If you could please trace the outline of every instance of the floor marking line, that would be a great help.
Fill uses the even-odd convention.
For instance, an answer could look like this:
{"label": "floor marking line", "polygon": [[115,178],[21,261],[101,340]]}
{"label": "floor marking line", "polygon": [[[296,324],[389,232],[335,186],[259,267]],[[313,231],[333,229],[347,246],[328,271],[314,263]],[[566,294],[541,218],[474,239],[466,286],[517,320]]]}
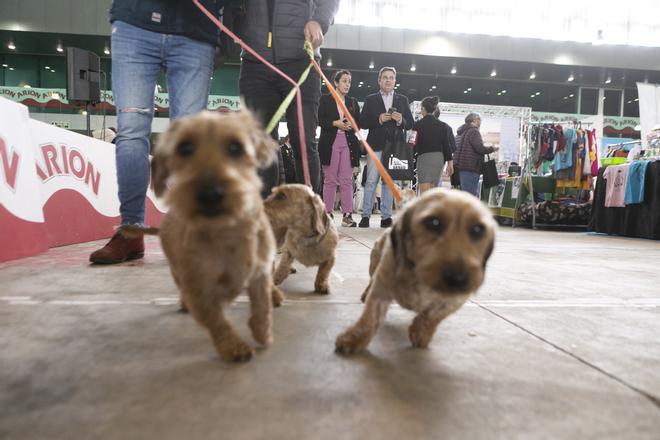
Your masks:
{"label": "floor marking line", "polygon": [[538,335],[504,316],[495,312],[475,301],[471,300],[470,301],[487,312],[503,320],[524,332],[563,353],[571,357],[586,366],[604,375],[626,387],[636,393],[647,399],[656,406],[656,409],[660,410],[660,398],[655,396],[652,394],[640,389],[633,385],[598,366],[539,335]]}

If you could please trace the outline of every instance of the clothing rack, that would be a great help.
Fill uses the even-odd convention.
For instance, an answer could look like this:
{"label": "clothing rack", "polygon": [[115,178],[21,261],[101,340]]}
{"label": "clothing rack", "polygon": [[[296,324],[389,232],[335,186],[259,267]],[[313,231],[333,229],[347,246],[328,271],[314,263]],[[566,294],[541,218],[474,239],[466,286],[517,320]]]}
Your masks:
{"label": "clothing rack", "polygon": [[[532,209],[532,229],[536,229],[538,225],[536,221],[536,204],[534,196],[532,165],[531,163],[530,148],[533,142],[531,130],[528,130],[527,137],[527,146],[523,166],[521,169],[521,185],[525,185],[527,178],[528,186],[528,192],[531,197]],[[542,126],[548,124],[565,126],[570,124],[570,128],[585,128],[590,127],[595,124],[590,121],[580,121],[576,119],[564,121],[538,121],[531,124],[531,125]],[[515,205],[515,214],[512,222],[512,226],[515,227],[516,217],[521,204],[521,200],[517,198]],[[565,225],[544,225],[539,226],[568,227],[581,227],[583,226]]]}

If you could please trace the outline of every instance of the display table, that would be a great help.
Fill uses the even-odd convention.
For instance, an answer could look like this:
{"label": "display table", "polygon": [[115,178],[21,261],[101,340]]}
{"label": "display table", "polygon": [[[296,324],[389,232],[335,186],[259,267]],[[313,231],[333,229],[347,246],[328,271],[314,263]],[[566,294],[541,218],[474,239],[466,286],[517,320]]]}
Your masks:
{"label": "display table", "polygon": [[599,169],[597,183],[594,198],[590,228],[594,231],[603,233],[660,240],[660,161],[655,161],[648,165],[645,178],[644,195],[644,202],[640,204],[629,205],[624,208],[608,208],[604,206],[606,187],[606,180],[603,176],[605,167]]}
{"label": "display table", "polygon": [[488,203],[489,207],[495,216],[519,220],[518,207],[527,199],[530,194],[530,183],[535,193],[545,193],[545,200],[552,200],[555,190],[555,180],[549,177],[535,176],[526,176],[521,178],[522,180],[517,197],[512,197],[514,182],[516,178],[512,177],[506,177],[502,196],[501,194],[501,203],[498,203],[495,194],[498,190],[498,187],[493,187],[487,190],[482,190],[482,200]]}

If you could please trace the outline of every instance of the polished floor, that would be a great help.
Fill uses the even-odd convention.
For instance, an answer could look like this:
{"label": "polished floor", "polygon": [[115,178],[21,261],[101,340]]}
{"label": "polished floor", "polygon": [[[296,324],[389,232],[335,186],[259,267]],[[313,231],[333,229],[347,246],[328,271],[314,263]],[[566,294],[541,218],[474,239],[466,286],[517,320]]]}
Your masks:
{"label": "polished floor", "polygon": [[[87,257],[102,241],[54,249],[41,255],[0,265],[0,439],[600,439],[660,439],[660,242],[581,233],[501,228],[485,284],[474,299],[441,325],[429,349],[411,349],[406,334],[412,313],[393,306],[368,352],[348,359],[332,353],[336,335],[359,316],[362,308],[359,297],[367,282],[368,254],[380,231],[377,218],[372,218],[372,229],[343,229],[329,297],[312,294],[312,270],[302,268],[282,285],[289,298],[274,314],[275,343],[244,365],[225,364],[218,359],[206,333],[188,316],[176,313],[177,293],[157,239],[150,238],[145,260],[114,266],[88,266]],[[228,312],[240,334],[253,343],[246,325],[248,306],[244,296]]]}

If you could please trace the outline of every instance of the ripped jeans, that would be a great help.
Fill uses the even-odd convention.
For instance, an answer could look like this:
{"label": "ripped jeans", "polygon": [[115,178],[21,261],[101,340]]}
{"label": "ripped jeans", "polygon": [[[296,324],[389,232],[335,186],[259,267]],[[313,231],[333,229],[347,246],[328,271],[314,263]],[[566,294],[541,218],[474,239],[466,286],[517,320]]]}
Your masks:
{"label": "ripped jeans", "polygon": [[154,98],[156,86],[161,70],[165,71],[169,98],[170,119],[196,113],[207,108],[210,79],[213,72],[214,47],[210,44],[177,35],[162,34],[145,30],[116,20],[112,25],[111,43],[112,51],[112,86],[117,112],[116,163],[121,224],[144,224],[146,192],[149,184],[150,168],[149,162],[151,126],[154,113]]}

